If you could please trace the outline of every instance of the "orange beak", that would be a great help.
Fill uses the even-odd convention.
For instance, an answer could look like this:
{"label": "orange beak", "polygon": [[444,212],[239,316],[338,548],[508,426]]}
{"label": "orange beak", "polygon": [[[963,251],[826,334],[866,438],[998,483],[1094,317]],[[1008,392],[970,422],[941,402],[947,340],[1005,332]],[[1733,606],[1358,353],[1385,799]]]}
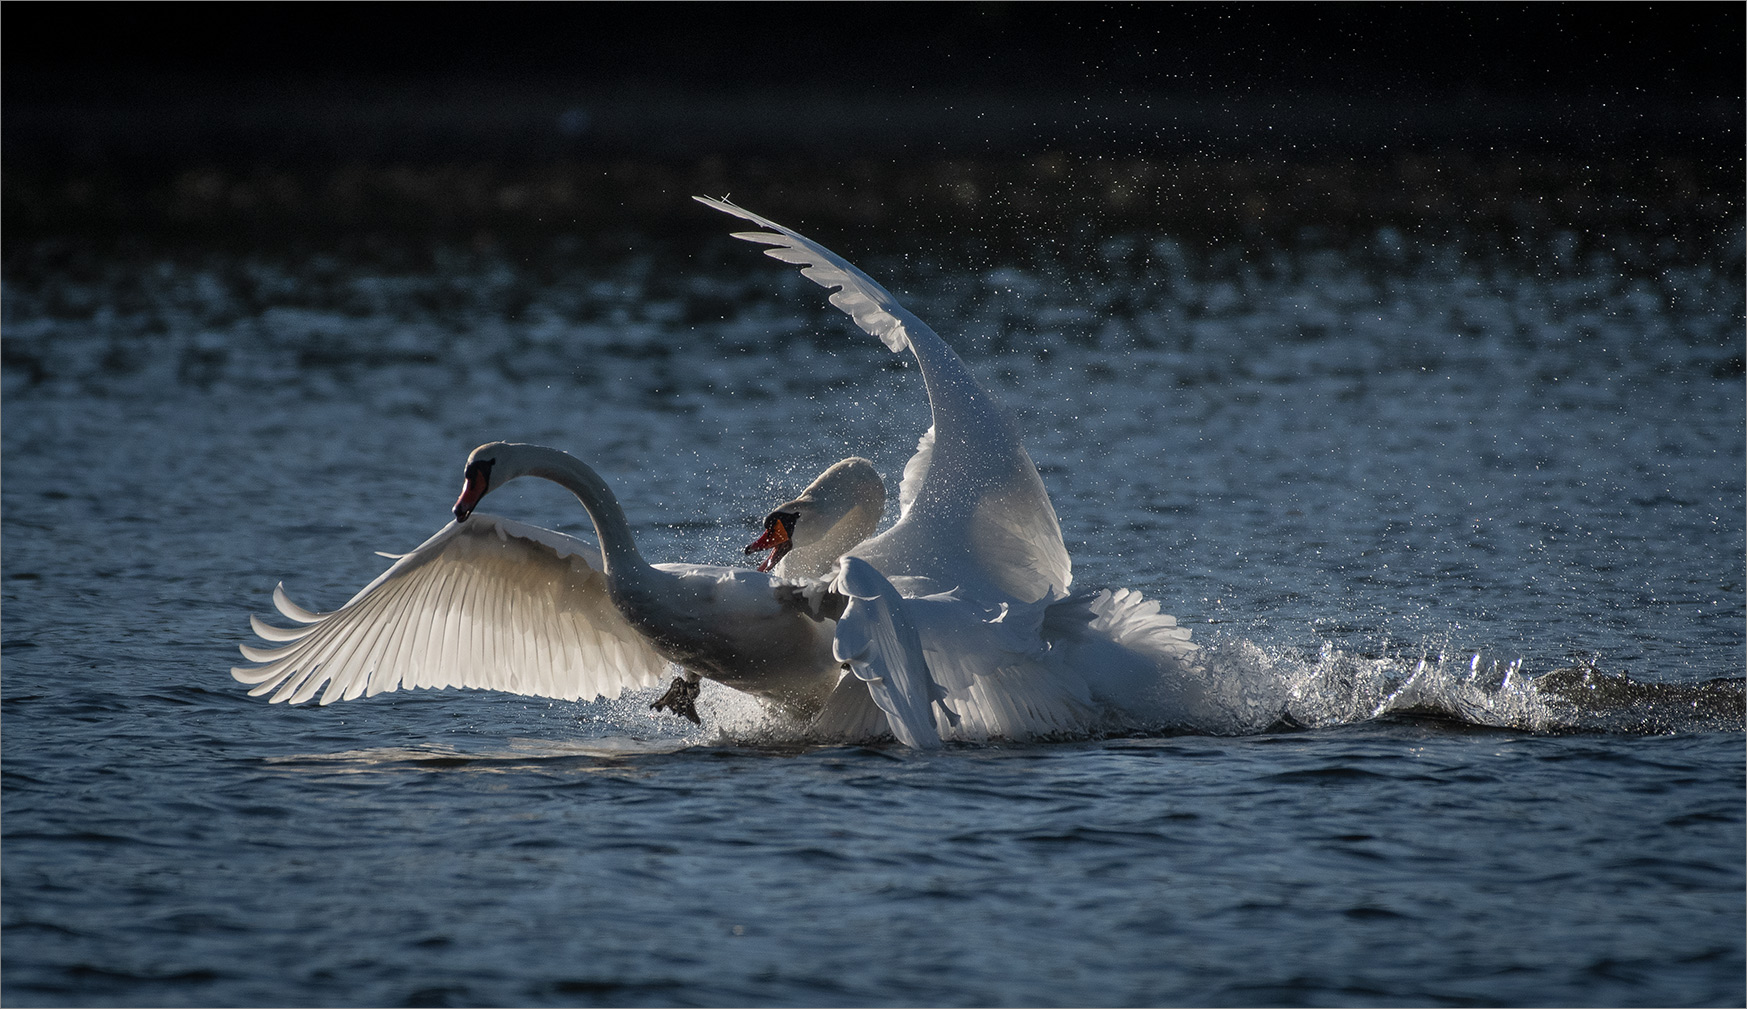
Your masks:
{"label": "orange beak", "polygon": [[758,567],[759,572],[767,572],[777,564],[792,548],[792,528],[797,515],[790,513],[776,512],[767,517],[764,532],[756,541],[746,547],[744,552],[749,555],[762,550],[773,551]]}
{"label": "orange beak", "polygon": [[464,487],[454,506],[453,510],[457,521],[465,521],[486,493],[489,485],[489,463],[482,465],[477,463],[468,467],[465,473]]}

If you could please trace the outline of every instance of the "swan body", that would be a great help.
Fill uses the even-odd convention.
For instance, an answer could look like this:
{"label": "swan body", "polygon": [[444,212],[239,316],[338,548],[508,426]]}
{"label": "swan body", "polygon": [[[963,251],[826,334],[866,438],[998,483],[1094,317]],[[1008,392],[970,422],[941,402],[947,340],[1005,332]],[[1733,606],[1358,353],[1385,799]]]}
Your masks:
{"label": "swan body", "polygon": [[916,631],[933,678],[960,719],[937,716],[939,732],[951,739],[1030,738],[1172,724],[1203,724],[1219,701],[1209,689],[1188,630],[1132,589],[1071,592],[1071,564],[1049,496],[1012,420],[942,339],[871,278],[815,241],[726,201],[695,197],[699,202],[762,228],[733,237],[769,246],[766,255],[801,267],[802,275],[833,291],[828,300],[893,352],[913,354],[927,388],[931,420],[903,474],[897,523],[847,552],[846,559],[863,559],[903,592],[904,619]]}
{"label": "swan body", "polygon": [[[738,568],[688,564],[649,565],[638,552],[623,510],[606,484],[587,464],[553,448],[498,442],[479,447],[470,456],[454,522],[397,562],[338,611],[318,615],[296,606],[277,588],[274,601],[300,628],[277,628],[252,619],[256,632],[281,648],[242,647],[245,657],[265,665],[232,669],[233,676],[278,701],[305,702],[322,689],[321,704],[411,686],[470,686],[568,698],[618,695],[626,687],[654,686],[669,662],[770,702],[797,717],[813,718],[836,696],[838,708],[871,704],[899,721],[888,726],[901,740],[916,746],[940,745],[928,709],[936,695],[913,631],[890,627],[891,614],[866,602],[896,593],[875,570],[862,563],[850,568],[857,597],[820,580],[799,580]],[[546,478],[574,492],[592,519],[600,544],[600,568],[590,563],[588,545],[562,534],[474,512],[479,501],[498,486],[524,475]],[[837,691],[846,665],[882,695]],[[829,499],[840,477],[820,488]]]}

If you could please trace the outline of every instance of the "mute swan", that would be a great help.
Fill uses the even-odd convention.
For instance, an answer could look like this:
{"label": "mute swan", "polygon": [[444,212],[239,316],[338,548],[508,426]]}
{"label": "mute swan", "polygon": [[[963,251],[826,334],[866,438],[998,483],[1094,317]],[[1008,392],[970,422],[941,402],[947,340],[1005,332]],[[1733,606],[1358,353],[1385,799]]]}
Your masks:
{"label": "mute swan", "polygon": [[885,484],[872,464],[864,458],[850,458],[833,465],[816,478],[797,498],[774,508],[765,520],[765,534],[744,549],[749,554],[768,549],[773,552],[759,566],[759,571],[771,571],[788,578],[823,578],[841,556],[873,534],[883,512],[886,495]]}
{"label": "mute swan", "polygon": [[[283,645],[275,649],[241,646],[244,657],[266,665],[232,669],[233,676],[276,701],[306,702],[323,687],[321,704],[408,687],[474,687],[564,698],[617,696],[625,686],[654,686],[668,662],[769,701],[798,717],[879,723],[911,747],[940,745],[930,707],[945,696],[932,681],[897,592],[866,561],[846,560],[834,581],[798,580],[743,569],[689,564],[649,565],[638,552],[622,508],[600,475],[572,455],[540,446],[495,442],[477,448],[469,457],[453,523],[397,562],[336,612],[319,615],[300,608],[276,587],[273,600],[284,615],[307,626],[287,630],[250,618],[257,635]],[[590,565],[588,545],[562,534],[474,512],[482,497],[521,475],[542,477],[573,491],[592,519],[600,544],[601,568]],[[876,522],[884,486],[874,501],[865,460],[845,460],[815,481],[809,506],[827,541],[846,519],[854,532]],[[690,696],[677,688],[676,712],[689,708]]]}
{"label": "mute swan", "polygon": [[[1188,630],[1132,589],[1070,592],[1071,564],[1048,493],[1011,420],[944,341],[876,282],[821,244],[723,200],[695,197],[698,202],[766,229],[733,236],[769,246],[766,255],[802,267],[802,275],[833,291],[828,300],[894,352],[910,351],[920,366],[929,399],[931,422],[903,473],[897,524],[847,552],[877,568],[904,596],[905,617],[917,628],[931,674],[963,722],[938,728],[959,738],[1020,738],[1171,724],[1205,724],[1220,713]],[[748,547],[748,552],[772,546],[771,523],[798,539],[807,521],[784,505],[767,520],[767,535]]]}
{"label": "mute swan", "polygon": [[[1071,565],[1047,491],[1011,420],[942,340],[868,276],[814,241],[731,204],[699,197],[699,201],[768,230],[739,234],[833,292],[828,299],[894,352],[910,351],[919,363],[930,401],[930,424],[903,473],[897,523],[865,541],[879,513],[865,460],[845,460],[772,514],[750,552],[773,550],[759,571],[642,563],[618,505],[594,471],[555,450],[494,444],[475,451],[455,523],[437,534],[331,615],[309,614],[275,589],[275,605],[308,628],[278,629],[250,618],[258,634],[286,647],[242,650],[263,666],[232,671],[276,700],[306,701],[328,681],[321,703],[410,686],[469,686],[561,697],[615,696],[626,686],[654,686],[664,657],[810,717],[810,730],[821,737],[865,738],[888,730],[910,745],[938,745],[939,738],[1019,738],[1208,722],[1224,714],[1186,629],[1133,589],[1070,591]],[[561,534],[468,512],[487,491],[525,473],[559,481],[576,492],[594,519],[607,560],[602,572],[589,566],[587,546]],[[740,632],[743,612],[748,623],[770,618],[786,649]],[[846,549],[829,583],[817,578]]]}

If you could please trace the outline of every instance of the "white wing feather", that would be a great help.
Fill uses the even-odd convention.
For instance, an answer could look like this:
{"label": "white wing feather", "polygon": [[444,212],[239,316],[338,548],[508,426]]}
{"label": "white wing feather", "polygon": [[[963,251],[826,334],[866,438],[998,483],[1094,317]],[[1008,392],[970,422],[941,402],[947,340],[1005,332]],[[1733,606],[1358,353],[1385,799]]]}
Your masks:
{"label": "white wing feather", "polygon": [[569,699],[616,697],[626,688],[657,685],[668,665],[621,616],[608,597],[604,575],[589,561],[596,548],[563,534],[476,512],[467,522],[450,524],[394,564],[337,611],[320,615],[296,606],[278,586],[273,597],[279,612],[304,626],[282,629],[250,617],[257,634],[280,647],[240,646],[244,657],[261,665],[231,669],[236,680],[254,685],[251,696],[272,692],[272,702],[302,703],[321,691],[321,704],[400,689],[465,687]]}
{"label": "white wing feather", "polygon": [[770,230],[736,233],[734,237],[773,246],[765,254],[803,267],[802,274],[824,287],[837,289],[828,300],[896,353],[908,348],[919,363],[930,398],[932,425],[906,469],[900,492],[901,517],[895,526],[854,550],[890,578],[927,579],[937,591],[953,588],[990,600],[1004,596],[1027,602],[1065,595],[1071,580],[1071,565],[1049,497],[1010,417],[976,381],[949,346],[880,285],[833,252],[794,231],[722,200],[694,197],[701,203]]}
{"label": "white wing feather", "polygon": [[906,620],[917,631],[929,672],[961,719],[959,725],[939,729],[944,737],[958,740],[1035,739],[1170,725],[1209,723],[1180,717],[1187,705],[1203,703],[1202,676],[1190,632],[1136,591],[1087,590],[1054,602],[985,606],[949,593],[904,599]]}
{"label": "white wing feather", "polygon": [[849,598],[848,606],[836,623],[832,652],[837,660],[848,664],[854,676],[865,682],[868,693],[886,715],[890,729],[899,741],[914,748],[939,748],[942,743],[930,708],[945,693],[932,680],[918,633],[907,618],[904,598],[879,572],[860,558],[846,557],[836,584],[837,590]]}

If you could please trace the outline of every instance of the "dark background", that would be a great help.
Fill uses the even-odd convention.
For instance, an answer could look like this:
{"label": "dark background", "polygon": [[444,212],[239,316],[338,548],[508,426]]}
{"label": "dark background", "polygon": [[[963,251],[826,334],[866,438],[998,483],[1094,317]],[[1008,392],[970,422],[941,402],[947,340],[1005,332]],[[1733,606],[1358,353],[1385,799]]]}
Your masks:
{"label": "dark background", "polygon": [[1740,5],[992,4],[681,5],[677,4],[9,5],[4,15],[5,153],[9,162],[84,164],[155,158],[213,160],[405,159],[808,154],[832,158],[902,152],[985,155],[1057,149],[1128,156],[1233,151],[1293,154],[1460,147],[1613,150],[1646,146],[1738,151],[1742,140],[1743,19]]}
{"label": "dark background", "polygon": [[10,275],[41,264],[39,238],[258,249],[456,241],[536,248],[560,235],[624,247],[615,229],[696,244],[718,224],[683,197],[721,193],[801,225],[977,233],[997,245],[1085,226],[1170,232],[1187,241],[1293,237],[1308,228],[1332,241],[1382,228],[1596,234],[1623,224],[1668,234],[1694,257],[1726,245],[1741,214],[1744,55],[1741,5],[987,4],[6,5],[0,190]]}
{"label": "dark background", "polygon": [[1064,4],[1030,3],[766,5],[754,4],[354,4],[334,6],[265,3],[233,5],[18,5],[7,12],[7,73],[193,73],[237,81],[274,77],[475,75],[520,81],[556,75],[571,83],[678,82],[705,89],[776,84],[905,92],[965,84],[1024,91],[1136,87],[1224,94],[1265,81],[1280,87],[1348,90],[1477,88],[1497,92],[1567,88],[1616,95],[1643,88],[1671,95],[1739,89],[1742,11],[1734,4]]}

